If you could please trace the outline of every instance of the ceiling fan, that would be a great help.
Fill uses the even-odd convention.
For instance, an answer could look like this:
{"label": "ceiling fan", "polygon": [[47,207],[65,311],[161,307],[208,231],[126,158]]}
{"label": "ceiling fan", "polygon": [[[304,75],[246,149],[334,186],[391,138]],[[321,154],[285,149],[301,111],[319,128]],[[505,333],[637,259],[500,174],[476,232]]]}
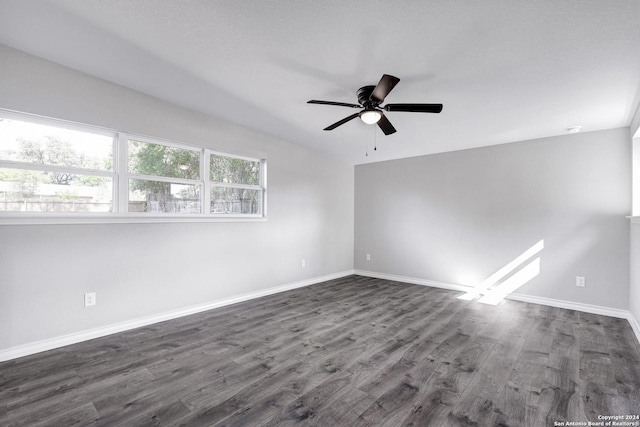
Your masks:
{"label": "ceiling fan", "polygon": [[384,115],[382,110],[392,112],[407,112],[438,113],[442,112],[443,104],[412,104],[402,103],[381,105],[385,98],[401,79],[390,75],[384,74],[376,86],[365,86],[358,89],[357,96],[359,104],[355,104],[339,102],[315,100],[311,100],[306,103],[311,104],[333,105],[361,109],[361,110],[325,128],[324,131],[330,131],[358,117],[366,124],[377,124],[386,136],[396,132],[396,130],[390,122]]}

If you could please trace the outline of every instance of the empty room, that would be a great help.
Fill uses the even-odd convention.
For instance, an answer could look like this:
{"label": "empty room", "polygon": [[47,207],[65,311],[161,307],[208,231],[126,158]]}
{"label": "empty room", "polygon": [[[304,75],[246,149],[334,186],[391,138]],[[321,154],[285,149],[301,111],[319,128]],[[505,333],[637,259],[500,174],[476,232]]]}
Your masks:
{"label": "empty room", "polygon": [[0,426],[640,426],[640,2],[635,0],[327,1],[293,0],[0,0]]}

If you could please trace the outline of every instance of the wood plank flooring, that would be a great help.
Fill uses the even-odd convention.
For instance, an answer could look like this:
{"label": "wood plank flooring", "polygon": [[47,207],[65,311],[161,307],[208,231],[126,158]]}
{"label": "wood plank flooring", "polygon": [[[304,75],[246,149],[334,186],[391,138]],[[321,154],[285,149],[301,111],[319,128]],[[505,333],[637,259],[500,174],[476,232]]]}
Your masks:
{"label": "wood plank flooring", "polygon": [[626,320],[507,300],[495,306],[457,299],[458,292],[356,276],[351,276],[62,348],[0,364],[0,426],[143,426],[147,425],[224,426],[548,426],[567,421],[598,421],[598,415],[640,415],[640,348]]}

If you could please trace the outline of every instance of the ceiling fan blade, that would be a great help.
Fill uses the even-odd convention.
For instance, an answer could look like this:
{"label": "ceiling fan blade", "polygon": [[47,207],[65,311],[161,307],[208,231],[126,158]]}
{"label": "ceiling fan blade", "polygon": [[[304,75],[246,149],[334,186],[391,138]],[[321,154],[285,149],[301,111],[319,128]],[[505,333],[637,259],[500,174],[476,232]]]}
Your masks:
{"label": "ceiling fan blade", "polygon": [[383,102],[385,98],[397,84],[401,80],[398,78],[390,75],[384,74],[377,85],[372,92],[371,97],[370,97],[372,101],[379,103]]}
{"label": "ceiling fan blade", "polygon": [[363,107],[360,105],[348,103],[336,102],[330,101],[314,100],[310,100],[306,102],[309,104],[315,104],[328,105],[341,106],[354,108],[358,108],[359,109]]}
{"label": "ceiling fan blade", "polygon": [[440,113],[443,108],[443,104],[388,104],[382,108],[386,111],[395,112],[411,112],[434,113]]}
{"label": "ceiling fan blade", "polygon": [[359,116],[359,113],[354,113],[354,114],[347,117],[323,129],[323,130],[327,131],[335,129],[337,127],[342,125],[355,118]]}
{"label": "ceiling fan blade", "polygon": [[382,115],[380,119],[377,123],[378,125],[385,135],[389,135],[394,133],[397,131],[396,130],[387,118],[383,115]]}

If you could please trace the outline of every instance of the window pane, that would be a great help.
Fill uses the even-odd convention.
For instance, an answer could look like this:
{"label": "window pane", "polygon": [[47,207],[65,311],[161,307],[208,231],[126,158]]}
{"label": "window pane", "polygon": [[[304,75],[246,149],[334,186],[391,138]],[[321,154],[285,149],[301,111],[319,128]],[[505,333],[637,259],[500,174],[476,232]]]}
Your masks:
{"label": "window pane", "polygon": [[54,165],[83,168],[98,170],[113,170],[113,137],[107,136],[14,120],[0,118],[0,160],[17,161],[38,164]]}
{"label": "window pane", "polygon": [[200,152],[198,151],[156,144],[130,140],[128,146],[128,168],[129,172],[138,174],[164,177],[190,179],[199,179],[199,172]]}
{"label": "window pane", "polygon": [[45,172],[16,169],[0,168],[0,211],[25,212],[68,212],[103,213],[112,211],[112,178],[84,175],[79,175],[57,172]]}
{"label": "window pane", "polygon": [[138,179],[129,179],[129,195],[128,212],[174,213],[201,213],[200,198],[200,186]]}
{"label": "window pane", "polygon": [[223,187],[213,187],[211,191],[211,213],[216,214],[261,214],[261,210],[262,190],[254,189],[235,188]]}
{"label": "window pane", "polygon": [[210,161],[210,180],[214,182],[250,185],[260,185],[260,162],[212,154]]}

